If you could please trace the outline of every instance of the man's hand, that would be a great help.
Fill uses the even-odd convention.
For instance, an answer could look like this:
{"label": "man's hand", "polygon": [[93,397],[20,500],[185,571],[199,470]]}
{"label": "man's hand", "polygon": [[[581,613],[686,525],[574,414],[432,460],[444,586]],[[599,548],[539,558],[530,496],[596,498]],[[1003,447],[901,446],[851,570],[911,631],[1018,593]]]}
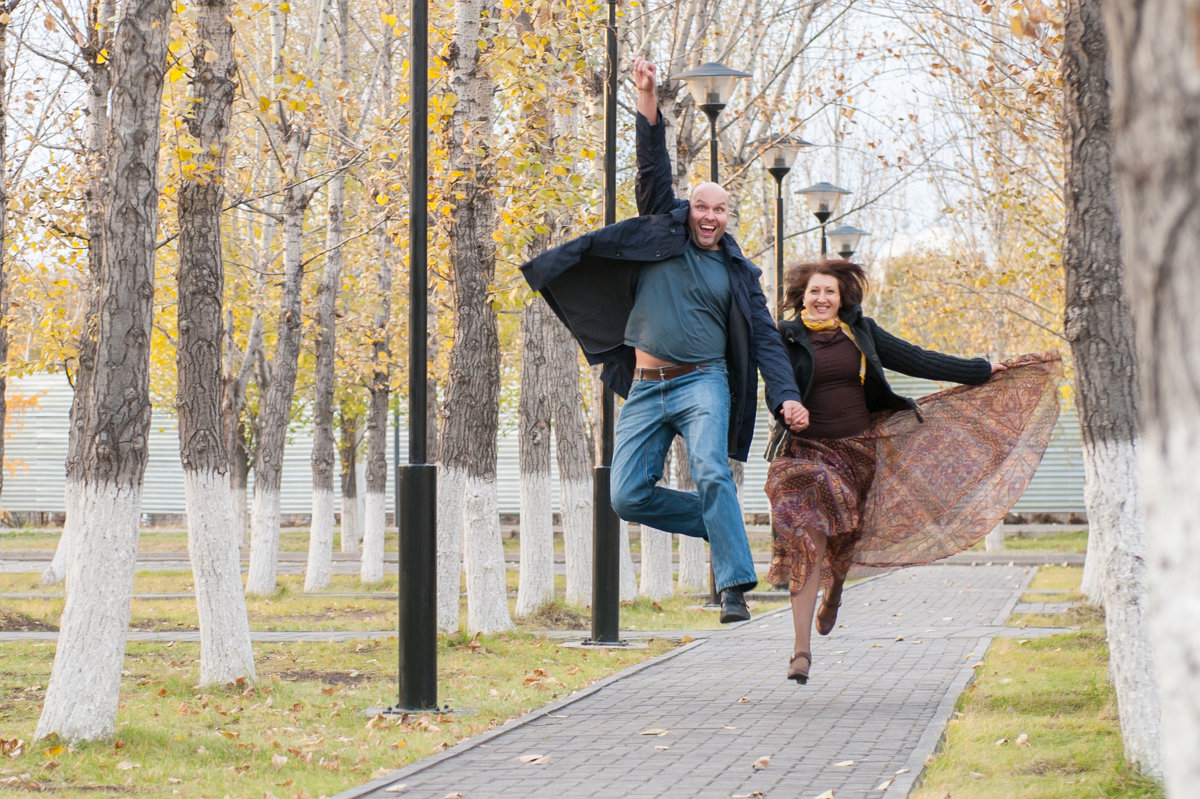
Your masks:
{"label": "man's hand", "polygon": [[784,422],[793,432],[800,432],[809,426],[809,411],[799,402],[790,400],[782,403],[781,410]]}
{"label": "man's hand", "polygon": [[634,57],[631,62],[633,82],[637,91],[637,109],[647,120],[652,125],[656,125],[658,121],[657,99],[655,94],[657,69],[655,65],[649,61],[640,57]]}

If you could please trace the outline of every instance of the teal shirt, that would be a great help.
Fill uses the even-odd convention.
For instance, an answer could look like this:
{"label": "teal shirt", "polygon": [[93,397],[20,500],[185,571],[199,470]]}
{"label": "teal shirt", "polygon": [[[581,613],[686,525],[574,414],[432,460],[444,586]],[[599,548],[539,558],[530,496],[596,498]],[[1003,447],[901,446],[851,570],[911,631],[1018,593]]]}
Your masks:
{"label": "teal shirt", "polygon": [[635,302],[625,329],[625,343],[666,361],[685,364],[706,363],[723,360],[726,347],[726,327],[731,297],[731,285],[725,258],[721,250],[701,250],[692,244],[678,257],[644,265],[637,283]]}

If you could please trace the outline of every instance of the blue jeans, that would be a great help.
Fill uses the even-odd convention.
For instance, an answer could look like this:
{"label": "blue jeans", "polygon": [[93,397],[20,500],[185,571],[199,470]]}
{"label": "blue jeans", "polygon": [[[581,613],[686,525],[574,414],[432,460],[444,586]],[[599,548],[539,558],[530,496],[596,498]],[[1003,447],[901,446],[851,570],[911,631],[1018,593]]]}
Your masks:
{"label": "blue jeans", "polygon": [[[723,365],[707,366],[668,381],[634,381],[617,421],[611,477],[611,494],[614,511],[622,518],[669,532],[703,538],[709,541],[717,591],[732,586],[747,590],[757,583],[736,488],[728,462],[727,449],[730,397],[727,373]],[[682,491],[658,486],[667,453],[676,434],[682,435],[687,445],[691,473],[698,491]]]}

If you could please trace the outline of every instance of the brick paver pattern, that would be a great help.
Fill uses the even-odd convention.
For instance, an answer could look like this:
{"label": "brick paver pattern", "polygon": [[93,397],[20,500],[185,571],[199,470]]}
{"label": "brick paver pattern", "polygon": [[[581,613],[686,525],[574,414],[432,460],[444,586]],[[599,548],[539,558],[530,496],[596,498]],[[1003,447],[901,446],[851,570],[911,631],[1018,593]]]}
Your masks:
{"label": "brick paver pattern", "polygon": [[784,679],[793,639],[790,612],[787,608],[712,633],[676,652],[614,677],[554,705],[363,786],[341,793],[336,799],[402,797],[484,799],[543,797],[550,799],[623,799],[761,797],[768,799],[807,799],[831,790],[836,799],[905,797],[938,743],[955,704],[995,635],[1033,636],[1034,631],[1003,627],[1035,570],[1026,565],[933,565],[894,572],[846,588],[838,628],[827,638],[814,636],[811,680],[805,687]]}

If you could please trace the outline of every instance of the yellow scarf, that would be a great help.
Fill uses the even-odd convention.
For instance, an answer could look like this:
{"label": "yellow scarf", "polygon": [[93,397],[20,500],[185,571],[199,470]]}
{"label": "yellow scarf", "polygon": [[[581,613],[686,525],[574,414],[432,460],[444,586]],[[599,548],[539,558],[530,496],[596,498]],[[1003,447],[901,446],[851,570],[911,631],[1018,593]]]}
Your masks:
{"label": "yellow scarf", "polygon": [[865,384],[866,364],[866,359],[850,327],[837,316],[828,320],[819,320],[813,317],[806,308],[802,308],[800,316],[803,323],[808,330],[815,331],[831,331],[840,329],[855,345],[860,351],[860,384]]}

